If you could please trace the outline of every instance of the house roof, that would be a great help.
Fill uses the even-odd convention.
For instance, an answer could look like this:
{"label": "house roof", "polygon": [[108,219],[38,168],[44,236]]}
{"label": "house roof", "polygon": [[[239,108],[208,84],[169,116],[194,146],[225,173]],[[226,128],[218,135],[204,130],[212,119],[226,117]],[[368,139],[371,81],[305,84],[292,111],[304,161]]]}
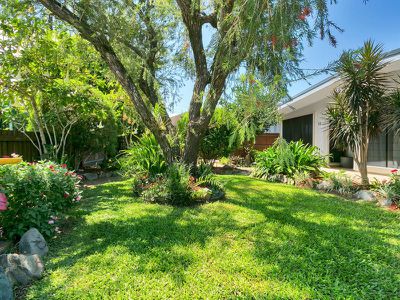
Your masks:
{"label": "house roof", "polygon": [[[282,104],[280,107],[280,111],[286,107],[292,107],[292,105],[304,99],[309,95],[323,88],[330,86],[335,83],[340,79],[338,74],[334,74],[315,84],[311,86],[292,97],[290,97],[291,100]],[[391,59],[396,58],[392,61],[400,61],[400,48],[399,48],[392,50],[384,54],[386,63],[387,62],[392,62]]]}

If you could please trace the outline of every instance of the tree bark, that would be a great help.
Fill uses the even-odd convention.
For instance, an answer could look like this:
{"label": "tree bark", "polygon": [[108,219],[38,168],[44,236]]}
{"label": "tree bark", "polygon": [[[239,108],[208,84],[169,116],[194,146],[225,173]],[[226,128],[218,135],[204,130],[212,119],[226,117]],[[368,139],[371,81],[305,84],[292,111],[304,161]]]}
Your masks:
{"label": "tree bark", "polygon": [[[30,96],[30,101],[33,111],[35,122],[38,128],[40,138],[41,142],[41,145],[43,153],[46,156],[48,153],[47,148],[46,135],[45,137],[44,127],[42,123],[38,107],[37,106],[34,96]],[[42,157],[41,157],[42,159],[44,158]]]}

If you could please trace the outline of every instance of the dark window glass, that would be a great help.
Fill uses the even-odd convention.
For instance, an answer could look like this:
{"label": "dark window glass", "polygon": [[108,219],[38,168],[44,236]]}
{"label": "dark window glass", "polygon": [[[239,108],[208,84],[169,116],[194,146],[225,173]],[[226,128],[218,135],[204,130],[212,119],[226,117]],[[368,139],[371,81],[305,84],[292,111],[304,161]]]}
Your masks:
{"label": "dark window glass", "polygon": [[296,141],[301,140],[305,143],[312,145],[313,127],[313,115],[311,114],[305,116],[289,119],[283,121],[283,138],[288,141]]}

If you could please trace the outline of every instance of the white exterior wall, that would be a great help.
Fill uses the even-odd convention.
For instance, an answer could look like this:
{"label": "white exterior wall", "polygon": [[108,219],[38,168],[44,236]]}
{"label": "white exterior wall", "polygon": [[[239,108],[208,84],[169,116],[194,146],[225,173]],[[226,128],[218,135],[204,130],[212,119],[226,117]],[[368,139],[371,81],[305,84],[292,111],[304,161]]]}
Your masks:
{"label": "white exterior wall", "polygon": [[[299,117],[306,115],[313,114],[313,145],[317,146],[320,150],[321,154],[325,155],[329,155],[329,127],[327,121],[325,117],[325,113],[329,99],[324,99],[315,104],[293,111],[284,115],[283,120]],[[282,130],[283,132],[282,122],[277,125],[270,128],[269,132],[274,133],[279,133],[282,137]]]}

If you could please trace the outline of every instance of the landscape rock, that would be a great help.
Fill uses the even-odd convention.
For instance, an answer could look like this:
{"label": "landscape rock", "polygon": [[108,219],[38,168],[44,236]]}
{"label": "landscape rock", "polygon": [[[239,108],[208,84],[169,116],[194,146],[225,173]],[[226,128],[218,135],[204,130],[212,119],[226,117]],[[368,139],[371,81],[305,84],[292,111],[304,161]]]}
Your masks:
{"label": "landscape rock", "polygon": [[327,190],[331,188],[332,187],[332,183],[329,181],[323,180],[325,181],[321,181],[318,185],[317,183],[316,188],[318,190]]}
{"label": "landscape rock", "polygon": [[13,293],[12,286],[3,269],[3,268],[0,267],[0,300],[12,300],[13,298]]}
{"label": "landscape rock", "polygon": [[36,254],[43,257],[43,256],[47,255],[48,251],[49,251],[48,246],[44,238],[39,231],[35,228],[32,228],[26,232],[22,237],[19,243],[19,250],[21,254],[31,255]]}
{"label": "landscape rock", "polygon": [[26,285],[33,280],[40,279],[44,270],[43,264],[39,255],[35,254],[34,255],[12,254],[5,254],[0,256],[0,265],[4,270],[4,272],[8,279],[12,284]]}
{"label": "landscape rock", "polygon": [[361,190],[357,192],[354,195],[355,198],[358,199],[366,201],[373,201],[375,200],[375,196],[371,191],[365,190]]}
{"label": "landscape rock", "polygon": [[84,173],[83,175],[86,180],[91,181],[97,180],[99,178],[97,173]]}
{"label": "landscape rock", "polygon": [[390,207],[392,205],[393,201],[389,199],[384,199],[380,201],[379,204],[384,207]]}

